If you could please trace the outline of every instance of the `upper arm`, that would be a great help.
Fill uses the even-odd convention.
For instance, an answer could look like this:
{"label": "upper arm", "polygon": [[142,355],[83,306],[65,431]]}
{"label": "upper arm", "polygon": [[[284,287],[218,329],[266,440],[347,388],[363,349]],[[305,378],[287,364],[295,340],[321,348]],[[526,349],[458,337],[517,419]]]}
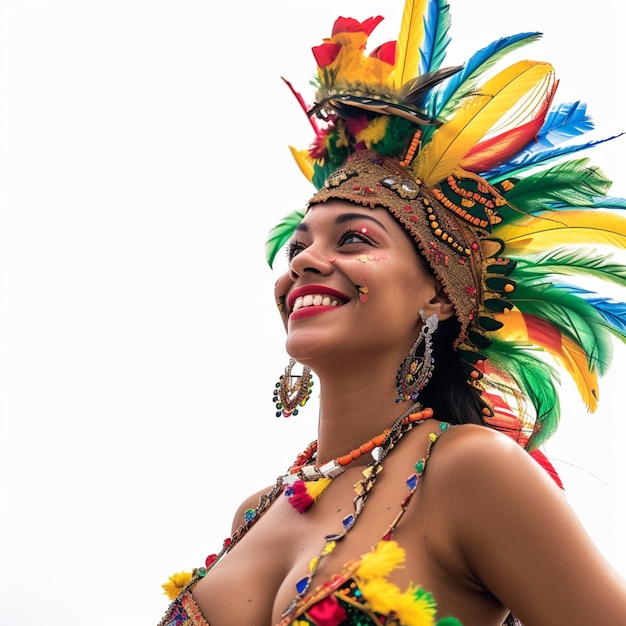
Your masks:
{"label": "upper arm", "polygon": [[441,456],[441,468],[451,486],[449,502],[451,530],[471,576],[495,596],[527,626],[546,624],[567,624],[571,626],[595,623],[626,624],[626,585],[597,549],[571,508],[564,494],[545,471],[519,445],[498,433],[479,427],[458,430],[446,444],[447,453]]}

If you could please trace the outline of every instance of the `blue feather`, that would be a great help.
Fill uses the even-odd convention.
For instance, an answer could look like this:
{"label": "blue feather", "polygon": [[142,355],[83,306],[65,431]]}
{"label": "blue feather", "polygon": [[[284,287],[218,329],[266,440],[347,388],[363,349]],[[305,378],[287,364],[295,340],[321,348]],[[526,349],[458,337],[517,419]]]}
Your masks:
{"label": "blue feather", "polygon": [[559,283],[557,286],[583,298],[589,304],[594,307],[607,323],[612,333],[618,337],[622,341],[626,343],[626,302],[616,300],[612,298],[602,297],[595,292],[570,284],[563,284]]}
{"label": "blue feather", "polygon": [[475,88],[477,79],[485,72],[496,64],[505,54],[534,41],[541,37],[541,33],[535,32],[526,32],[498,39],[472,55],[462,70],[449,79],[445,84],[431,92],[430,98],[426,103],[427,109],[430,116],[438,119],[441,115],[445,120],[444,109],[454,109],[458,101],[469,94]]}
{"label": "blue feather", "polygon": [[593,120],[586,112],[586,104],[578,101],[570,103],[564,103],[552,108],[546,117],[543,125],[535,139],[537,143],[552,146],[562,143],[567,140],[593,130],[594,126]]}
{"label": "blue feather", "polygon": [[495,184],[508,177],[520,175],[525,171],[538,165],[544,165],[554,160],[573,153],[588,149],[619,137],[625,133],[621,133],[604,139],[590,141],[582,144],[578,144],[556,148],[546,148],[533,141],[527,148],[523,150],[507,162],[486,172],[480,174],[492,184]]}
{"label": "blue feather", "polygon": [[449,33],[451,22],[449,11],[449,5],[446,0],[430,0],[427,7],[424,17],[424,42],[420,50],[420,55],[421,59],[419,71],[421,75],[434,71],[440,68],[446,56],[446,50],[451,40]]}
{"label": "blue feather", "polygon": [[556,147],[568,140],[585,134],[594,128],[593,121],[586,111],[586,104],[578,101],[558,105],[552,108],[537,135],[532,141],[513,158],[508,162],[481,174],[493,184],[513,174],[518,175],[534,165],[547,163],[562,156],[583,150],[616,138],[620,135],[580,144]]}
{"label": "blue feather", "polygon": [[[614,209],[621,210],[626,209],[626,198],[607,196],[593,197],[589,203],[576,205],[579,207],[582,206],[589,209]],[[569,210],[577,207],[561,202],[553,202],[555,203],[550,203],[545,207],[549,210]],[[541,211],[536,213],[540,215]]]}
{"label": "blue feather", "polygon": [[626,303],[617,301],[609,298],[593,297],[585,297],[588,302],[595,307],[610,326],[613,333],[626,343]]}

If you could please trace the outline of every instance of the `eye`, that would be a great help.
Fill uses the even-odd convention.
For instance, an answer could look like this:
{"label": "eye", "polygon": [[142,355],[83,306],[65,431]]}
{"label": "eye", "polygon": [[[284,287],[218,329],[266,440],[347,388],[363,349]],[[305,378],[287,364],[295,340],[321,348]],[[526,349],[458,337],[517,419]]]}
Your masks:
{"label": "eye", "polygon": [[287,246],[286,251],[286,255],[289,262],[298,254],[307,247],[301,242],[297,240],[292,240]]}
{"label": "eye", "polygon": [[367,235],[368,229],[364,227],[359,229],[347,229],[341,236],[339,240],[339,245],[344,245],[360,243],[364,243],[368,244],[373,245],[372,241]]}

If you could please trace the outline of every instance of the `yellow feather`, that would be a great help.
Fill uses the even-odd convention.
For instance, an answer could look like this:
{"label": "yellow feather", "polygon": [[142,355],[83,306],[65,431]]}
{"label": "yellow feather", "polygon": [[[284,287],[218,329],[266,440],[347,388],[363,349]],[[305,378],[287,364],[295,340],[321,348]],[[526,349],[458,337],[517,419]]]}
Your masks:
{"label": "yellow feather", "polygon": [[313,163],[311,158],[307,150],[298,150],[290,145],[289,147],[290,151],[296,162],[301,171],[310,183],[312,181],[314,173]]}
{"label": "yellow feather", "polygon": [[389,122],[389,116],[382,116],[372,120],[372,122],[356,135],[357,141],[365,143],[368,148],[373,149],[375,148],[375,144],[381,141],[385,136]]}
{"label": "yellow feather", "polygon": [[395,89],[399,89],[404,83],[418,76],[420,57],[420,48],[422,44],[425,32],[424,27],[424,15],[429,0],[407,0],[404,7],[400,32],[397,39],[396,50],[396,56],[393,73]]}
{"label": "yellow feather", "polygon": [[[560,334],[561,343],[559,352],[548,346],[543,346],[569,374],[576,385],[582,400],[590,412],[596,412],[598,401],[598,381],[597,372],[589,369],[587,354],[575,342]],[[536,338],[529,338],[528,330],[522,313],[514,310],[504,314],[497,314],[496,318],[505,325],[493,334],[499,338],[508,341],[536,343]]]}
{"label": "yellow feather", "polygon": [[421,152],[416,161],[415,174],[431,186],[445,178],[452,172],[459,171],[460,163],[467,153],[479,142],[500,122],[506,119],[518,117],[520,111],[529,111],[529,101],[537,103],[537,94],[547,93],[553,84],[554,76],[553,67],[548,63],[529,61],[520,61],[504,70],[485,83],[478,93],[469,97],[466,102],[449,121],[444,124],[435,132],[431,141]]}
{"label": "yellow feather", "polygon": [[596,371],[590,371],[588,367],[588,358],[584,351],[574,342],[567,337],[563,337],[563,358],[561,362],[574,381],[578,389],[580,395],[583,401],[590,412],[596,412],[599,398],[598,387],[598,380]]}
{"label": "yellow feather", "polygon": [[502,225],[494,228],[493,234],[505,242],[506,254],[527,254],[538,253],[562,245],[608,245],[626,249],[626,219],[614,213],[586,209],[588,210],[564,210],[555,212],[549,217],[538,217],[528,216],[508,225]]}

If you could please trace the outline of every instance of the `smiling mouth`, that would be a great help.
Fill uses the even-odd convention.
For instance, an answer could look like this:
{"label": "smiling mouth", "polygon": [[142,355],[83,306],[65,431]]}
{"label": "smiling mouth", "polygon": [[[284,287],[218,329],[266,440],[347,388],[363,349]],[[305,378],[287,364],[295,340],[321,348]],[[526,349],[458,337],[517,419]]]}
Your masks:
{"label": "smiling mouth", "polygon": [[293,305],[292,312],[305,308],[317,306],[334,307],[340,306],[344,303],[338,299],[325,294],[307,294],[307,295],[296,298]]}

